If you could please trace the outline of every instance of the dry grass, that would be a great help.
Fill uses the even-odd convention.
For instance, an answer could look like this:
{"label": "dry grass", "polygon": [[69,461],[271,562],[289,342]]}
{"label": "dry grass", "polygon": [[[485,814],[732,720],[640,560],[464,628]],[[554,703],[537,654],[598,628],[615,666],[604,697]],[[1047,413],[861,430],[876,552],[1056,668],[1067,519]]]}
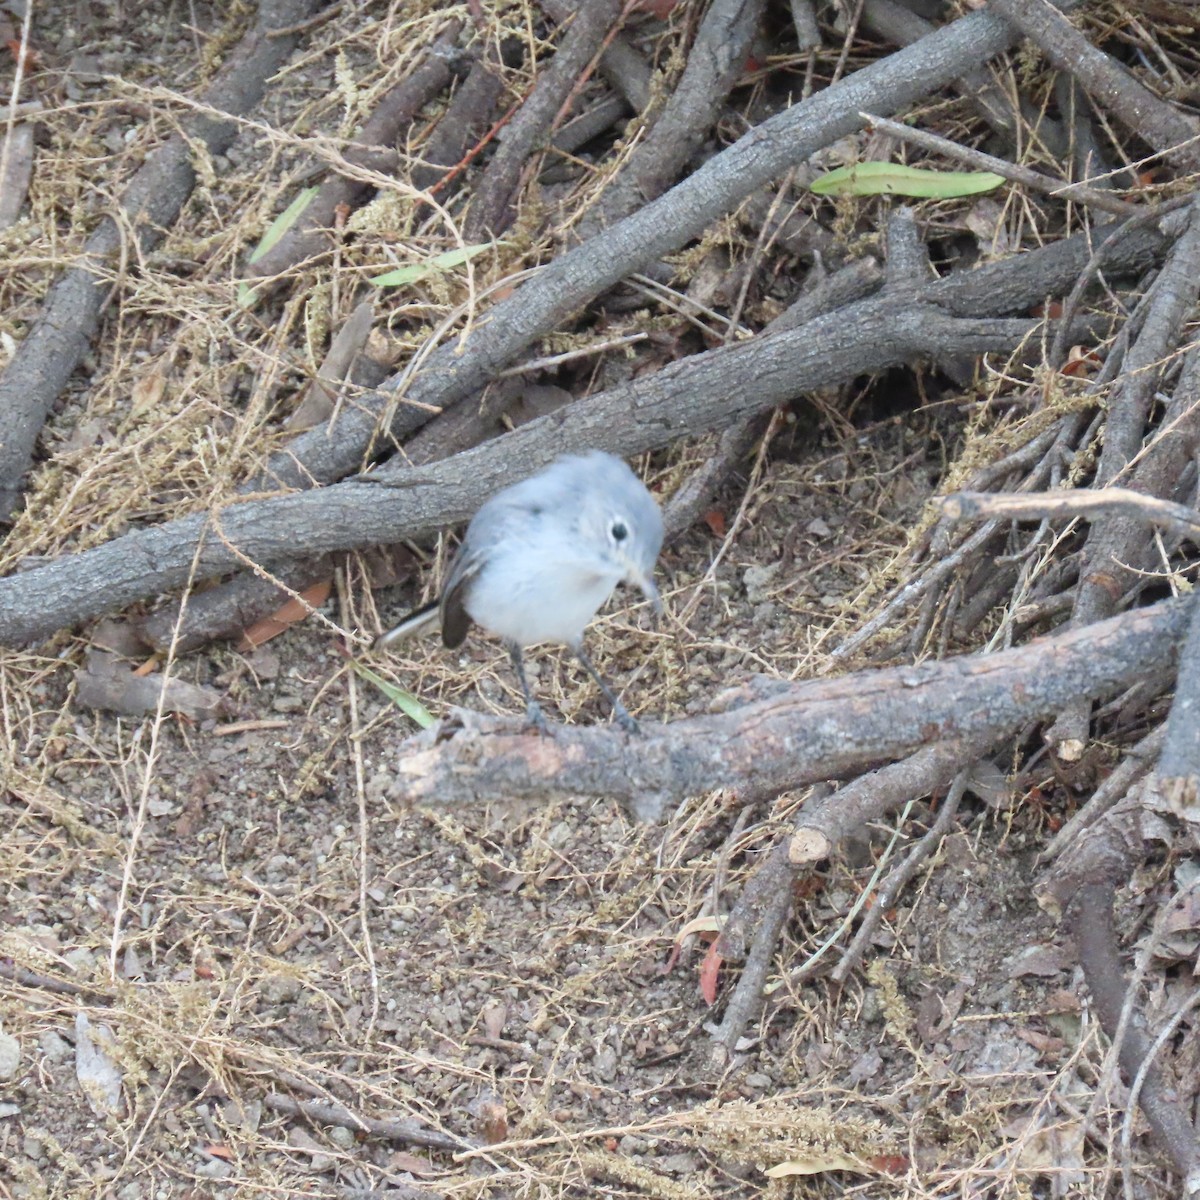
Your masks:
{"label": "dry grass", "polygon": [[[504,1196],[1017,1198],[1110,1195],[1124,1094],[1102,1070],[1103,1046],[1067,975],[1013,973],[1015,953],[1058,937],[1028,897],[1038,817],[979,804],[886,920],[869,966],[841,993],[786,981],[851,907],[872,868],[865,839],[797,901],[764,1017],[727,1071],[714,1071],[696,974],[704,948],[693,933],[670,971],[671,947],[687,922],[724,913],[799,798],[745,811],[735,795],[698,796],[661,828],[636,828],[612,805],[394,812],[380,799],[405,721],[349,670],[327,630],[314,622],[247,656],[222,646],[166,664],[171,672],[221,688],[252,727],[231,736],[160,713],[142,722],[84,711],[71,697],[87,634],[64,634],[36,652],[0,651],[0,773],[5,787],[0,960],[96,991],[61,995],[0,979],[2,1030],[20,1043],[20,1071],[0,1095],[20,1110],[0,1121],[0,1194],[13,1197],[384,1195]],[[443,19],[437,5],[345,5],[315,31],[225,163],[201,163],[198,192],[158,253],[113,272],[120,299],[47,431],[27,503],[0,556],[3,571],[105,541],[132,525],[220,507],[285,436],[279,421],[373,273],[456,246],[458,207],[420,210],[395,180],[351,221],[355,237],[330,258],[303,266],[283,300],[246,312],[236,302],[245,255],[316,165],[335,157],[384,89],[407,73]],[[792,679],[832,670],[827,652],[882,604],[927,528],[926,496],[1013,450],[1079,401],[1079,391],[993,364],[969,413],[945,394],[896,419],[864,420],[880,393],[822,398],[759,459],[749,490],[722,498],[726,538],[695,530],[668,558],[664,629],[625,606],[594,629],[593,650],[634,711],[668,719],[707,707],[716,691],[757,671]],[[18,340],[37,316],[40,300],[143,154],[190,110],[181,97],[212,69],[176,9],[126,4],[125,19],[89,30],[88,52],[115,55],[122,75],[46,112],[28,219],[0,236],[0,338]],[[528,208],[511,237],[465,269],[379,300],[377,324],[401,364],[473,324],[489,291],[551,255],[555,246]],[[459,653],[415,645],[381,668],[439,712],[456,703],[510,712],[516,691],[498,646],[478,640]],[[405,1117],[494,1144],[460,1155],[430,1153],[274,1115],[261,1104],[269,1090],[330,1097],[370,1115]],[[71,1041],[77,1011],[114,1030],[127,1107],[119,1115],[93,1116],[77,1087]],[[416,595],[371,597],[356,559],[342,567],[338,626],[369,631]],[[596,698],[571,667],[543,656],[535,686],[567,721],[600,719]],[[992,217],[996,243],[1012,247],[1062,233],[1013,194]],[[653,487],[668,495],[705,448],[696,443],[640,464]],[[533,39],[534,13],[518,4],[488,8],[486,37]],[[939,99],[920,120],[964,141],[978,130],[964,103]],[[604,337],[680,324],[669,301],[612,322]],[[694,255],[748,256],[756,238],[729,220]],[[584,212],[604,183],[594,172],[563,200],[562,230]],[[74,8],[37,3],[38,37],[52,47]],[[1148,1153],[1135,1158],[1138,1196],[1167,1194]],[[964,220],[962,204],[923,209],[934,236]],[[846,237],[865,246],[861,204],[840,214]],[[426,587],[444,571],[448,541],[422,567]],[[417,121],[408,151],[417,156],[437,111]],[[780,566],[749,598],[747,570]],[[786,1163],[813,1173],[771,1179],[763,1172]],[[1032,135],[1028,163],[1045,159]]]}

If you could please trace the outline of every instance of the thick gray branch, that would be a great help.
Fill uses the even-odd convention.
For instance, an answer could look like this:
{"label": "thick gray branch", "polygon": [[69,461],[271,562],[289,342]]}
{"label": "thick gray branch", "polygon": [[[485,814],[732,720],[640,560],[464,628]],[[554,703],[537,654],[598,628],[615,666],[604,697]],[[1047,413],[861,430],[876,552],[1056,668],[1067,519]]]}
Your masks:
{"label": "thick gray branch", "polygon": [[517,720],[480,719],[445,741],[445,731],[429,730],[408,742],[390,794],[405,801],[434,804],[466,802],[497,794],[530,799],[575,795],[618,799],[642,819],[657,819],[672,803],[719,788],[770,794],[863,769],[866,764],[907,754],[929,743],[974,738],[991,730],[1006,730],[1053,713],[1072,696],[1104,697],[1172,664],[1187,625],[1190,603],[1173,600],[991,655],[965,657],[910,667],[863,671],[840,678],[779,687],[767,698],[728,711],[657,726],[642,721],[643,736],[630,736],[608,726],[559,729],[549,738],[517,732]]}
{"label": "thick gray branch", "polygon": [[[939,353],[1009,352],[1035,332],[1035,321],[956,321],[954,314],[989,314],[1024,307],[1063,286],[1087,259],[1087,241],[1079,237],[1012,260],[934,282],[906,297],[891,293],[865,300],[794,330],[722,348],[675,363],[656,374],[586,399],[434,467],[393,471],[392,487],[351,481],[318,491],[236,504],[220,513],[218,535],[203,514],[126,535],[111,543],[0,581],[0,645],[34,640],[71,623],[180,586],[189,578],[198,538],[205,537],[196,577],[205,578],[254,562],[277,562],[294,555],[300,544],[312,555],[400,540],[455,523],[471,515],[489,495],[511,481],[513,462],[531,471],[564,451],[596,447],[627,455],[666,445],[680,436],[720,426],[813,389],[837,384],[864,372]],[[1113,268],[1150,259],[1161,247],[1160,235],[1140,230],[1113,248]]]}

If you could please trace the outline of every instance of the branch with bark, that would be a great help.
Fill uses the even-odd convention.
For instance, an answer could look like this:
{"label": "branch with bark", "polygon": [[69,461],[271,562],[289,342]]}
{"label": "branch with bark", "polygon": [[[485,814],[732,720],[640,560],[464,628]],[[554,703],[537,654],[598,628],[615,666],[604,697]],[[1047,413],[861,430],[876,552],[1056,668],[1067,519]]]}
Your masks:
{"label": "branch with bark", "polygon": [[[834,680],[772,686],[769,695],[723,711],[659,726],[643,722],[644,737],[630,736],[612,728],[563,728],[549,738],[520,733],[514,720],[470,716],[460,731],[436,727],[408,741],[398,760],[392,794],[396,800],[441,805],[477,802],[498,791],[516,798],[541,799],[574,795],[621,800],[639,819],[654,820],[684,798],[721,788],[767,796],[806,784],[841,777],[932,743],[1000,733],[1055,712],[1072,695],[1101,698],[1173,665],[1190,616],[1190,600],[1166,602],[990,655],[856,673]],[[829,853],[829,843],[805,852],[804,861]]]}
{"label": "branch with bark", "polygon": [[[1033,304],[1073,275],[1088,254],[1086,238],[1067,240],[1015,259],[932,282],[902,297],[891,291],[791,330],[689,357],[650,376],[575,403],[503,437],[430,467],[377,473],[387,483],[347,482],[317,491],[239,503],[211,516],[197,515],[125,535],[109,544],[0,580],[0,644],[17,644],[44,636],[68,624],[183,585],[196,566],[197,578],[206,578],[255,563],[286,561],[303,542],[312,556],[417,536],[467,519],[487,497],[512,480],[514,462],[527,474],[564,451],[598,447],[629,456],[732,421],[810,391],[912,359],[947,354],[1008,353],[1038,335],[1040,321],[985,318]],[[1161,234],[1139,229],[1112,250],[1112,269],[1152,261],[1162,246]]]}

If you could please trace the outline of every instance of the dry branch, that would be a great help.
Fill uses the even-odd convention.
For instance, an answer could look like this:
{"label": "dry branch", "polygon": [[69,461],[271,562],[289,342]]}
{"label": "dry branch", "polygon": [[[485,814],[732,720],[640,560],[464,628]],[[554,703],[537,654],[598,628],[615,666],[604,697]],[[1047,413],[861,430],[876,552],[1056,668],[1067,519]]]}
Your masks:
{"label": "dry branch", "polygon": [[[1057,121],[1050,119],[1021,95],[1015,102],[987,65],[972,64],[952,85],[990,127],[1014,147],[1024,144],[1032,131],[1054,160],[1061,159],[1068,152],[1069,138]],[[893,0],[865,0],[862,9],[862,25],[874,34],[896,45],[907,46],[930,34],[936,27],[905,5]]]}
{"label": "dry branch", "polygon": [[186,610],[181,621],[178,602],[166,604],[137,624],[138,635],[151,647],[165,654],[173,644],[177,653],[186,653],[216,639],[237,635],[286,602],[288,595],[274,580],[278,579],[296,593],[333,576],[334,562],[328,555],[267,566],[264,575],[245,572],[222,584],[189,597]]}
{"label": "dry branch", "polygon": [[959,492],[938,501],[944,514],[951,520],[975,519],[982,516],[1018,519],[1069,519],[1102,515],[1117,515],[1194,538],[1200,535],[1200,513],[1186,506],[1121,487],[1107,487],[1094,490],[1068,490],[1022,494]]}
{"label": "dry branch", "polygon": [[[259,487],[311,487],[316,482],[330,482],[361,468],[386,410],[395,409],[386,433],[397,442],[452,403],[474,393],[532,343],[621,279],[683,245],[758,189],[820,149],[864,126],[860,112],[891,113],[937,90],[982,60],[1006,50],[1017,36],[1008,24],[985,11],[968,15],[761,123],[664,195],[545,266],[538,274],[488,311],[486,321],[475,326],[463,346],[457,339],[433,352],[413,379],[396,378],[377,393],[362,397],[355,410],[341,414],[335,427],[311,430],[274,457]],[[396,389],[402,387],[408,404],[397,407]]]}
{"label": "dry branch", "polygon": [[1200,162],[1196,140],[1200,135],[1200,125],[1163,101],[1111,57],[1095,47],[1048,0],[991,0],[990,9],[1010,21],[1039,48],[1056,68],[1073,76],[1094,99],[1110,111],[1128,128],[1156,150],[1179,164],[1185,172],[1195,171]]}
{"label": "dry branch", "polygon": [[[780,842],[747,882],[723,928],[715,948],[725,959],[748,960],[713,1039],[729,1055],[761,1004],[766,975],[791,898],[792,886],[801,871],[831,856],[845,838],[911,800],[929,794],[944,786],[996,738],[999,733],[971,742],[956,741],[925,747],[904,759],[861,776],[836,791],[815,788],[798,815],[792,837]],[[817,964],[812,957],[793,977],[812,974]]]}
{"label": "dry branch", "polygon": [[550,129],[579,83],[580,74],[596,56],[606,35],[622,14],[623,0],[591,0],[577,8],[549,65],[542,70],[531,92],[505,131],[505,137],[476,185],[463,234],[469,242],[480,242],[487,236],[497,237],[507,229],[513,218],[513,201],[521,170],[539,142],[547,142]]}
{"label": "dry branch", "polygon": [[979,170],[992,172],[1044,194],[1072,199],[1111,214],[1126,217],[1136,214],[1139,208],[1107,192],[1082,184],[1054,178],[1028,168],[895,121],[863,114],[872,127],[901,141],[952,159]]}
{"label": "dry branch", "polygon": [[[415,537],[468,518],[488,496],[512,480],[513,463],[527,473],[564,451],[596,447],[627,455],[669,444],[680,436],[727,424],[808,391],[915,358],[960,353],[1008,352],[1036,333],[1040,324],[1030,321],[969,321],[966,316],[1023,309],[1063,286],[1089,258],[1088,239],[1081,235],[1013,259],[935,281],[908,294],[888,292],[786,332],[692,356],[649,376],[581,401],[433,468],[380,471],[378,477],[394,482],[394,490],[352,481],[322,490],[236,504],[211,517],[200,514],[127,535],[100,547],[0,581],[0,644],[24,643],[77,621],[181,586],[191,575],[198,539],[205,538],[196,577],[207,578],[255,563],[286,561],[303,544],[311,556]],[[1109,248],[1112,272],[1152,260],[1163,243],[1158,233],[1140,228]]]}
{"label": "dry branch", "polygon": [[[1172,249],[1147,298],[1145,322],[1122,364],[1122,375],[1112,395],[1104,430],[1103,446],[1094,481],[1099,488],[1111,485],[1127,468],[1142,446],[1146,424],[1161,375],[1168,369],[1171,353],[1183,336],[1185,319],[1200,297],[1200,198],[1191,203],[1186,227]],[[1116,610],[1121,589],[1113,587],[1115,564],[1147,565],[1150,551],[1141,524],[1119,515],[1095,523],[1089,532],[1071,621],[1083,626]],[[1088,734],[1088,707],[1080,700],[1065,709],[1049,735],[1063,757],[1074,760],[1080,756]],[[1141,489],[1152,492],[1171,483],[1161,479]]]}
{"label": "dry branch", "polygon": [[[1170,1086],[1162,1071],[1150,1061],[1151,1041],[1135,1020],[1126,1021],[1119,1051],[1120,1064],[1130,1084],[1142,1070],[1144,1077],[1139,1101],[1156,1139],[1183,1180],[1182,1196],[1193,1196],[1200,1193],[1200,1149],[1195,1130],[1176,1089]],[[1115,1037],[1127,999],[1113,918],[1113,884],[1091,883],[1079,889],[1070,914],[1084,972],[1102,1026],[1109,1037]]]}
{"label": "dry branch", "polygon": [[[653,71],[641,53],[621,34],[616,34],[607,41],[599,62],[600,72],[631,110],[639,113],[645,110],[650,100]],[[559,24],[565,23],[575,11],[572,0],[538,0],[540,8]]]}
{"label": "dry branch", "polygon": [[[384,95],[352,144],[344,149],[344,159],[349,164],[379,171],[394,167],[398,160],[394,145],[401,131],[430,99],[446,87],[453,75],[452,61],[462,22],[454,19],[431,45],[422,63],[407,77]],[[339,206],[352,206],[369,186],[363,181],[335,173],[323,183],[298,220],[252,267],[253,277],[269,278],[322,251],[328,246],[329,233]]]}
{"label": "dry branch", "polygon": [[[780,843],[754,878],[762,884],[755,892],[753,906],[746,903],[746,888],[739,900],[738,909],[745,919],[753,920],[753,935],[741,974],[729,1000],[720,1026],[714,1034],[716,1066],[724,1067],[732,1055],[746,1027],[761,1008],[768,975],[778,941],[792,904],[791,882],[796,870],[786,863],[786,846]],[[719,942],[725,941],[723,932]]]}
{"label": "dry branch", "polygon": [[1169,802],[1176,808],[1195,806],[1200,787],[1200,606],[1194,606],[1191,622],[1181,651],[1175,693],[1166,725],[1164,744],[1158,770],[1160,785]]}
{"label": "dry branch", "polygon": [[1088,830],[1109,812],[1157,763],[1163,745],[1164,728],[1160,724],[1126,752],[1123,759],[1093,793],[1087,803],[1068,820],[1039,855],[1039,862],[1051,862],[1081,840]]}
{"label": "dry branch", "polygon": [[950,829],[970,779],[970,771],[965,767],[957,775],[939,806],[935,820],[907,856],[882,879],[875,891],[870,908],[864,913],[860,925],[830,976],[836,985],[844,984],[861,959],[888,913],[897,902],[901,893],[922,866],[938,849]]}
{"label": "dry branch", "polygon": [[499,792],[520,799],[578,795],[619,799],[640,819],[658,819],[670,804],[720,787],[765,795],[840,776],[882,760],[909,754],[927,743],[987,737],[1054,713],[1071,696],[1103,697],[1173,664],[1191,609],[1188,601],[1170,601],[1079,630],[1073,630],[988,656],[968,656],[920,666],[860,672],[835,680],[780,687],[768,698],[728,711],[656,726],[643,722],[644,737],[629,737],[610,728],[561,728],[550,739],[516,733],[513,720],[473,718],[470,726],[446,740],[446,730],[431,730],[411,740],[399,761],[392,793],[399,800],[432,804],[475,802]]}
{"label": "dry branch", "polygon": [[292,1116],[302,1116],[316,1122],[348,1129],[382,1139],[447,1151],[463,1151],[471,1148],[471,1143],[453,1136],[424,1128],[414,1122],[403,1120],[392,1120],[359,1116],[341,1104],[316,1100],[298,1100],[282,1094],[271,1092],[262,1097],[265,1106],[276,1112]]}
{"label": "dry branch", "polygon": [[449,184],[468,152],[487,132],[492,123],[504,89],[503,67],[517,60],[521,49],[518,43],[507,42],[498,48],[489,46],[473,64],[426,142],[420,161],[413,164],[410,177],[413,188],[440,193],[449,191]]}
{"label": "dry branch", "polygon": [[[566,451],[598,447],[626,456],[660,446],[792,398],[799,392],[838,383],[863,372],[939,353],[1010,352],[1037,333],[1038,321],[959,321],[930,306],[898,307],[889,299],[864,302],[850,328],[838,313],[791,331],[699,355],[530,423],[509,434],[428,469],[406,468],[393,483],[352,481],[313,491],[236,504],[210,516],[200,514],[125,535],[106,545],[0,580],[0,645],[29,641],[71,623],[179,587],[189,578],[199,539],[198,579],[255,564],[287,560],[303,544],[312,556],[415,537],[468,518],[487,497],[512,480],[515,463],[525,474]],[[755,390],[748,395],[743,384],[755,378]]]}
{"label": "dry branch", "polygon": [[583,227],[586,235],[629,214],[640,205],[661,195],[698,151],[742,71],[749,48],[762,19],[764,0],[715,0],[708,7],[689,52],[685,70],[646,134],[608,185],[594,211],[589,213]]}
{"label": "dry branch", "polygon": [[[40,316],[0,378],[0,520],[12,513],[20,501],[22,478],[30,465],[35,444],[51,408],[89,345],[115,286],[111,274],[119,254],[135,259],[160,243],[191,193],[196,176],[192,164],[193,144],[200,143],[211,156],[223,153],[236,137],[237,123],[198,116],[185,121],[186,135],[176,134],[151,154],[123,192],[120,219],[106,216],[84,246],[79,265],[64,272],[49,290]],[[276,36],[274,31],[302,20],[319,6],[320,0],[262,0],[256,21],[204,97],[205,106],[235,115],[248,111],[260,100],[267,80],[282,66],[298,43],[298,34]],[[131,233],[136,245],[126,244]]]}

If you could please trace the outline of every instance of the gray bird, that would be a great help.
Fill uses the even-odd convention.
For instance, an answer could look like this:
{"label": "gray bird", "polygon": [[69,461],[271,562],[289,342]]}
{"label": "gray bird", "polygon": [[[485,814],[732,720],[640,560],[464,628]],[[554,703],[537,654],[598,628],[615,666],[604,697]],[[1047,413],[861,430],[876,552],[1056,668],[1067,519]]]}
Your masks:
{"label": "gray bird", "polygon": [[414,612],[376,641],[382,648],[440,622],[443,643],[450,649],[462,644],[473,622],[504,640],[526,699],[528,722],[545,734],[549,729],[526,678],[522,651],[534,643],[553,642],[567,645],[602,691],[622,727],[632,733],[639,728],[582,649],[583,630],[620,582],[638,587],[660,613],[662,604],[652,576],[663,539],[663,520],[657,502],[625,462],[603,451],[563,456],[542,471],[497,493],[483,504],[469,524],[439,600]]}

